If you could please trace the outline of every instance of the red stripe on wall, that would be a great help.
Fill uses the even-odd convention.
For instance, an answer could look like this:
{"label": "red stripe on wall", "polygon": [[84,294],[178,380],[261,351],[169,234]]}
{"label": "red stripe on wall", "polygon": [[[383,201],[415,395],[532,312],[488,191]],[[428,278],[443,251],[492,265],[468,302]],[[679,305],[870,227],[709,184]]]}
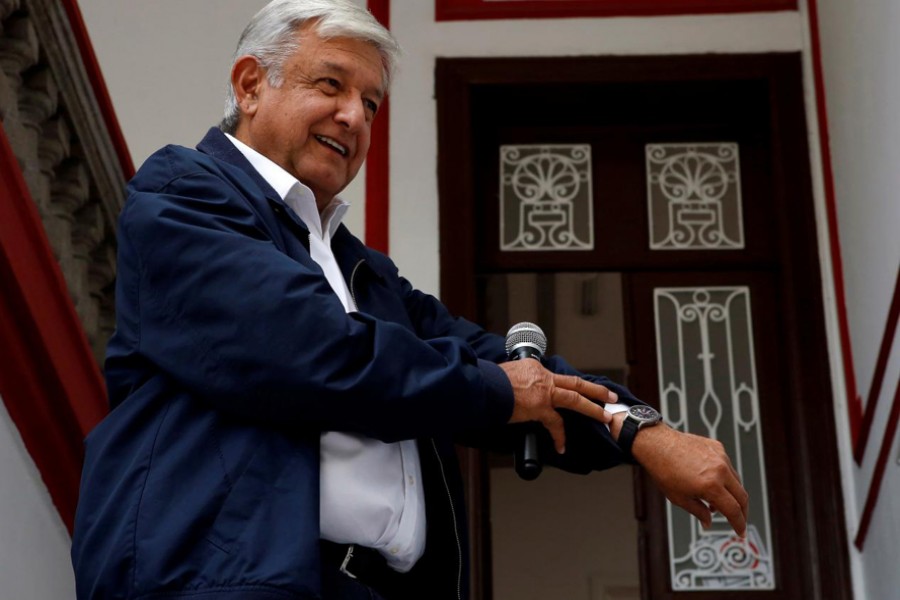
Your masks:
{"label": "red stripe on wall", "polygon": [[435,0],[436,21],[527,18],[563,18],[586,17],[684,15],[689,14],[715,14],[751,12],[797,10],[797,0],[583,0],[507,0],[500,2],[489,0]]}
{"label": "red stripe on wall", "polygon": [[[389,253],[389,190],[390,186],[389,175],[390,167],[389,150],[390,110],[388,99],[380,106],[372,127],[371,142],[366,164],[366,196],[365,241],[367,245],[383,253]],[[390,0],[368,0],[368,9],[386,29],[390,27]]]}
{"label": "red stripe on wall", "polygon": [[862,551],[871,523],[874,512],[879,496],[895,435],[900,417],[900,382],[898,382],[880,451],[876,463],[856,537],[854,542],[857,548]]}
{"label": "red stripe on wall", "polygon": [[859,436],[854,451],[855,460],[861,464],[870,434],[879,400],[890,354],[895,338],[898,322],[900,318],[900,267],[898,272],[892,299],[877,359],[872,381],[867,400]]}
{"label": "red stripe on wall", "polygon": [[848,420],[852,441],[855,446],[858,439],[862,416],[862,400],[858,392],[853,361],[846,304],[843,271],[838,228],[833,172],[831,163],[826,101],[818,24],[817,0],[808,0],[809,22],[811,38],[811,53],[818,118],[818,129],[820,142],[830,250],[834,281],[834,287],[841,345],[848,407]]}
{"label": "red stripe on wall", "polygon": [[3,129],[0,123],[0,394],[66,525],[71,531],[77,498],[83,453],[83,438],[107,411],[105,388],[69,294],[68,289],[49,244],[40,218]]}
{"label": "red stripe on wall", "polygon": [[[827,123],[827,113],[818,23],[817,0],[808,0],[813,69],[822,157],[830,247],[834,273],[834,281],[848,405],[848,418],[856,462],[861,462],[872,427],[890,352],[895,336],[898,318],[900,314],[900,273],[899,271],[872,382],[863,419],[862,400],[857,388],[849,332],[842,264],[838,231],[833,173],[830,158],[830,146]],[[854,543],[862,551],[867,536],[886,472],[886,468],[900,419],[900,382],[898,382],[878,457],[875,466]]]}
{"label": "red stripe on wall", "polygon": [[74,36],[77,44],[104,121],[120,163],[125,179],[130,179],[134,174],[135,168],[117,117],[88,33],[77,0],[62,0]]}

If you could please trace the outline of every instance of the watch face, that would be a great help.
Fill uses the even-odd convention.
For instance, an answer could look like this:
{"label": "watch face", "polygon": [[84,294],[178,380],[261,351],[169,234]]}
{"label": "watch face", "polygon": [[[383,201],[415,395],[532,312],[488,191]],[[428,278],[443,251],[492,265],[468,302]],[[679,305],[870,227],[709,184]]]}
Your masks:
{"label": "watch face", "polygon": [[641,405],[629,407],[629,414],[640,422],[647,423],[654,423],[660,420],[660,415],[655,409],[649,406]]}

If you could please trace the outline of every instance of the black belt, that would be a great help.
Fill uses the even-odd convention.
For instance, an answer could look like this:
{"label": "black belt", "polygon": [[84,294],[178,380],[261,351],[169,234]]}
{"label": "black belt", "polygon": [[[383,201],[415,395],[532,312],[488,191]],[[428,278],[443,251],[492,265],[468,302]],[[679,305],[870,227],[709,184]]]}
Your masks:
{"label": "black belt", "polygon": [[389,567],[385,559],[380,552],[372,548],[350,544],[340,544],[325,540],[320,540],[320,550],[323,567],[330,566],[337,569],[342,573],[378,591],[388,598],[403,597],[409,583],[407,576]]}

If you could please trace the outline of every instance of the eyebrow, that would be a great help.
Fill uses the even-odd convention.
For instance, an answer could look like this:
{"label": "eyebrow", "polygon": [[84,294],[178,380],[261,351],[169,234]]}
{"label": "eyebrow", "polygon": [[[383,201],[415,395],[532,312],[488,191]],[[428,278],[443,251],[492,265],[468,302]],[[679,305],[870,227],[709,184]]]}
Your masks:
{"label": "eyebrow", "polygon": [[[350,72],[348,68],[341,64],[329,61],[323,61],[322,66],[327,70],[332,71],[344,76],[348,75]],[[383,100],[385,94],[381,88],[374,88],[373,92],[377,97],[378,101]]]}

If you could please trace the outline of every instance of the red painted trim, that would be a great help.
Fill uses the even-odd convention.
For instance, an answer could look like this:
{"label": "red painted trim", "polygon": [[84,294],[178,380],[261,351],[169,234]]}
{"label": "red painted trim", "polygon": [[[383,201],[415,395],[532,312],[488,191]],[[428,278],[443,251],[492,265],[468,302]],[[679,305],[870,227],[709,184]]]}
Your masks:
{"label": "red painted trim", "polygon": [[366,194],[365,241],[368,246],[383,253],[389,253],[389,214],[390,210],[389,193],[389,124],[390,120],[389,101],[384,99],[372,127],[372,139],[366,165]]}
{"label": "red painted trim", "polygon": [[0,123],[0,394],[46,484],[64,522],[71,530],[77,497],[83,451],[83,438],[107,411],[105,388],[57,262],[53,255],[35,204],[30,195],[16,159]]}
{"label": "red painted trim", "polygon": [[436,21],[531,18],[556,18],[671,15],[698,14],[725,14],[729,13],[797,10],[797,0],[509,0],[499,2],[488,0],[435,0]]}
{"label": "red painted trim", "polygon": [[[366,196],[365,241],[368,246],[384,253],[389,252],[389,187],[390,157],[389,152],[390,108],[387,97],[380,107],[372,128],[370,148],[366,164]],[[368,0],[368,8],[384,27],[390,28],[390,0]]]}
{"label": "red painted trim", "polygon": [[118,157],[125,179],[130,179],[135,173],[134,165],[120,125],[115,113],[114,107],[87,31],[77,0],[61,0],[68,16],[70,25],[77,44],[80,50],[81,56],[107,129]]}
{"label": "red painted trim", "polygon": [[900,417],[900,381],[895,391],[893,402],[881,448],[874,470],[857,534],[854,543],[861,552],[868,533],[872,518],[879,496],[892,446]]}
{"label": "red painted trim", "polygon": [[900,318],[900,267],[898,273],[879,352],[866,404],[859,436],[854,451],[854,457],[857,463],[861,464],[870,434],[879,400],[889,357],[895,338],[898,322]]}
{"label": "red painted trim", "polygon": [[848,419],[852,442],[856,446],[862,417],[862,400],[857,387],[847,313],[842,262],[839,237],[833,172],[830,155],[830,140],[828,130],[827,109],[818,25],[817,0],[808,0],[809,22],[811,41],[811,53],[818,118],[818,128],[820,143],[831,258],[834,280],[834,286],[845,379],[848,408]]}

